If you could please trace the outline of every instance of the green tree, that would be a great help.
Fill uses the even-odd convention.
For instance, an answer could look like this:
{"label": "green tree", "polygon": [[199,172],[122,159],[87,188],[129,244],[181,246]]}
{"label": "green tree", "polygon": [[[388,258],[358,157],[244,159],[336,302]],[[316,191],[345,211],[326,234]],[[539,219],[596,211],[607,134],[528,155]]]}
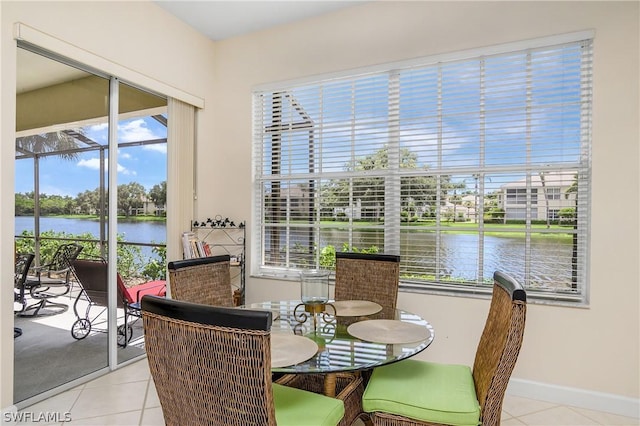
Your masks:
{"label": "green tree", "polygon": [[484,203],[485,209],[493,208],[497,208],[498,206],[498,197],[499,191],[493,191],[486,194]]}
{"label": "green tree", "polygon": [[574,179],[571,185],[565,192],[565,199],[569,198],[571,193],[576,193],[577,196],[578,188],[578,176],[579,175],[575,174]]}
{"label": "green tree", "polygon": [[100,192],[99,187],[91,191],[87,190],[78,194],[76,198],[76,204],[80,209],[80,213],[89,214],[95,214],[99,211],[100,205]]}
{"label": "green tree", "polygon": [[154,202],[155,206],[161,207],[166,204],[166,181],[164,181],[159,184],[154,185],[149,192],[149,199]]}
{"label": "green tree", "polygon": [[30,193],[24,193],[26,194],[18,193],[15,194],[15,216],[26,216],[34,214],[34,193],[32,192]]}
{"label": "green tree", "polygon": [[147,277],[153,280],[164,280],[166,277],[166,247],[156,246],[152,248],[152,252],[159,258],[157,259],[150,259],[144,266],[142,272],[143,276]]}
{"label": "green tree", "polygon": [[131,214],[132,209],[142,207],[144,197],[146,196],[146,192],[143,186],[135,181],[127,184],[122,184],[118,186],[118,209],[128,218]]}
{"label": "green tree", "polygon": [[62,215],[68,213],[68,204],[74,200],[68,196],[40,194],[40,215]]}
{"label": "green tree", "polygon": [[563,208],[559,210],[558,215],[561,221],[568,221],[572,222],[575,220],[576,216],[576,209],[574,208]]}
{"label": "green tree", "polygon": [[457,206],[462,204],[462,195],[458,192],[466,187],[466,184],[462,182],[460,183],[455,183],[449,182],[446,184],[446,188],[448,191],[452,191],[452,193],[449,197],[449,201],[453,206],[453,211],[450,217],[455,223],[458,218]]}
{"label": "green tree", "polygon": [[[369,217],[373,212],[381,213],[384,207],[385,191],[385,182],[383,177],[368,176],[364,172],[362,177],[353,178],[351,182],[346,179],[332,179],[320,189],[323,202],[323,212],[330,213],[335,208],[340,207],[345,208],[349,203],[351,193],[353,202],[360,200],[362,212],[370,212]],[[413,216],[419,207],[432,208],[436,205],[437,195],[437,178],[433,176],[409,176],[401,178],[401,204],[404,211],[410,211]],[[363,172],[387,169],[389,164],[388,146],[381,149],[372,154],[357,158],[344,166],[345,170],[351,172]],[[400,148],[399,159],[399,168],[404,169],[428,170],[426,166],[419,166],[417,154],[406,148]],[[441,195],[441,203],[444,203],[446,193],[450,180],[448,176],[442,176],[440,182],[442,190]]]}

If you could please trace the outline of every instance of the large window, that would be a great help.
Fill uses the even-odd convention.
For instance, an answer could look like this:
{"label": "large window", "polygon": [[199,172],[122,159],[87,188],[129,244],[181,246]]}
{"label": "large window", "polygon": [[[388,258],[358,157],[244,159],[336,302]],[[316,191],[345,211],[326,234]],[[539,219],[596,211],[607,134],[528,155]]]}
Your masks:
{"label": "large window", "polygon": [[523,45],[509,45],[398,64],[347,76],[331,76],[317,81],[270,86],[254,92],[255,259],[253,273],[280,277],[293,276],[300,268],[334,268],[334,252],[348,250],[400,254],[402,288],[481,292],[491,289],[493,271],[502,270],[522,281],[536,299],[586,302],[586,271],[590,160],[591,80],[591,40],[571,34],[570,40],[539,40]]}

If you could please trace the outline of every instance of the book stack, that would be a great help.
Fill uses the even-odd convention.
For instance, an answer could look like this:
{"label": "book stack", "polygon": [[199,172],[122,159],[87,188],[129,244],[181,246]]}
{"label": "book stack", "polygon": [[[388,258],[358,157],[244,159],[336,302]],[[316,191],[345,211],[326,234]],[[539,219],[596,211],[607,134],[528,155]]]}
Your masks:
{"label": "book stack", "polygon": [[212,252],[209,244],[198,239],[194,232],[188,231],[182,232],[183,256],[184,259],[190,259],[195,258],[208,257],[212,255]]}

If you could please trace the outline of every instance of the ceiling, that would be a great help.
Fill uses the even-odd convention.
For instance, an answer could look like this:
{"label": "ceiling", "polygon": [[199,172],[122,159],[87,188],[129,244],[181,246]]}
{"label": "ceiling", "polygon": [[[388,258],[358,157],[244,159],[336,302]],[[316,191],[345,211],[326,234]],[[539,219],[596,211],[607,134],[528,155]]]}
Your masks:
{"label": "ceiling", "polygon": [[[257,1],[229,0],[225,1],[157,0],[156,4],[211,39],[217,41],[324,14],[361,3],[365,0],[345,1],[328,0],[324,1],[311,0],[285,1]],[[87,73],[32,53],[19,49],[18,53],[17,94],[84,77]]]}
{"label": "ceiling", "polygon": [[339,1],[331,0],[319,1],[315,0],[281,1],[254,1],[234,0],[220,1],[158,0],[153,2],[211,39],[217,41],[221,40],[320,15],[363,2],[363,0],[349,1]]}

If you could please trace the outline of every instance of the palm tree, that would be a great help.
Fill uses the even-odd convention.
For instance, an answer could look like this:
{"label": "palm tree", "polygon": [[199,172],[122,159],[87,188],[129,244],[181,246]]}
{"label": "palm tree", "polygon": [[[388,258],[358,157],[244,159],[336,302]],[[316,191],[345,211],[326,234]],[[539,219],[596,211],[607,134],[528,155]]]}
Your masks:
{"label": "palm tree", "polygon": [[25,154],[41,154],[57,152],[60,157],[67,160],[72,160],[77,159],[78,154],[72,150],[80,148],[80,146],[75,138],[63,131],[56,131],[54,132],[25,136],[16,138],[16,151]]}
{"label": "palm tree", "polygon": [[574,232],[572,238],[572,244],[573,248],[572,253],[572,288],[577,288],[578,254],[578,237],[577,239],[578,219],[578,174],[574,174],[574,179],[571,185],[565,192],[565,198],[568,199],[571,193],[575,193],[575,202],[573,224]]}
{"label": "palm tree", "polygon": [[541,171],[542,172],[539,172],[540,181],[542,186],[544,201],[545,199],[546,209],[545,213],[546,219],[546,227],[550,229],[549,207],[549,200],[547,194],[545,176],[545,172]]}

